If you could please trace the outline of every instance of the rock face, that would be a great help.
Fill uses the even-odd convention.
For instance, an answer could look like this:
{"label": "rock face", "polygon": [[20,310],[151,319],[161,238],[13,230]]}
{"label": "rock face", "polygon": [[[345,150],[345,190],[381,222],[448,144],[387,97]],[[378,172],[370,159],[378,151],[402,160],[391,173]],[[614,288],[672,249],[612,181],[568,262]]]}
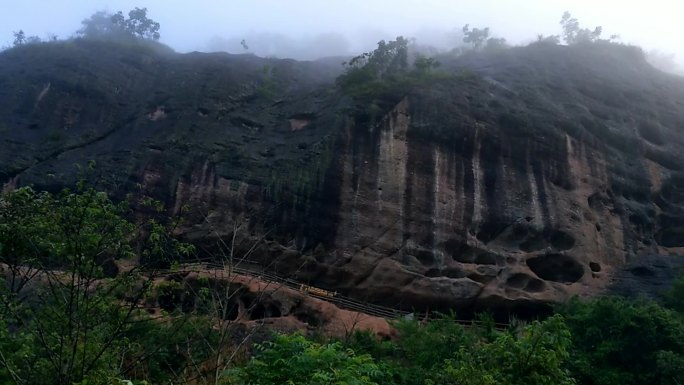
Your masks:
{"label": "rock face", "polygon": [[656,298],[669,288],[674,280],[681,274],[684,267],[684,258],[675,258],[665,255],[642,255],[627,262],[614,273],[614,282],[609,288],[609,292],[622,296],[633,297],[645,296],[646,297]]}
{"label": "rock face", "polygon": [[281,285],[262,281],[254,277],[234,274],[230,275],[225,270],[204,270],[206,271],[180,273],[157,280],[156,284],[161,286],[170,282],[174,283],[173,290],[168,290],[146,300],[146,308],[153,314],[159,310],[172,311],[181,308],[186,311],[197,311],[202,308],[202,300],[198,298],[198,288],[207,286],[220,289],[222,293],[229,293],[223,308],[218,308],[219,314],[223,314],[225,320],[232,321],[249,328],[256,328],[267,325],[270,331],[276,330],[288,333],[297,331],[306,332],[317,330],[339,338],[347,337],[355,331],[370,331],[379,336],[385,338],[393,336],[395,332],[386,319],[376,317],[361,313],[338,308],[333,304]]}
{"label": "rock face", "polygon": [[[249,56],[132,52],[109,46],[103,57],[94,54],[101,46],[76,42],[67,47],[36,47],[31,54],[42,59],[28,64],[23,47],[0,54],[0,107],[2,182],[54,188],[69,184],[79,176],[71,164],[96,159],[100,175],[119,184],[118,195],[133,190],[165,200],[173,213],[188,205],[190,224],[182,233],[195,242],[212,245],[214,236],[228,236],[241,221],[255,233],[265,233],[282,247],[259,249],[253,256],[303,280],[375,303],[408,309],[470,311],[486,308],[525,315],[545,311],[545,304],[562,301],[572,295],[595,295],[624,278],[622,265],[654,253],[672,259],[684,253],[684,80],[652,69],[636,49],[611,45],[567,47],[540,44],[497,52],[440,58],[444,71],[454,74],[448,81],[408,90],[399,103],[372,122],[354,115],[349,101],[330,84],[340,69],[322,62],[269,61]],[[100,72],[112,66],[125,76]]]}

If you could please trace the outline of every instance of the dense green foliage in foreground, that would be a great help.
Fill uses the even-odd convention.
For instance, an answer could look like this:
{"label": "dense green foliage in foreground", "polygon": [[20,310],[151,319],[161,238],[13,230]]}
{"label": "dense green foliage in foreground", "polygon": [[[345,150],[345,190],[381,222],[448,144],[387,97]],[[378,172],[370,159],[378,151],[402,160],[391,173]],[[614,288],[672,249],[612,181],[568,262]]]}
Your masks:
{"label": "dense green foliage in foreground", "polygon": [[[55,195],[24,188],[0,196],[0,256],[3,282],[0,293],[0,384],[180,384],[184,383],[219,384],[528,384],[587,384],[606,385],[629,384],[678,384],[684,382],[684,281],[679,281],[661,304],[645,300],[601,298],[590,301],[572,301],[545,320],[513,325],[509,330],[496,330],[487,316],[476,326],[465,328],[446,315],[425,323],[409,320],[396,321],[397,338],[382,341],[365,332],[353,333],[343,340],[278,334],[255,343],[250,333],[239,333],[234,323],[216,321],[225,318],[225,308],[205,306],[152,315],[145,311],[145,299],[164,291],[140,268],[191,253],[193,249],[169,237],[172,224],[155,218],[163,208],[147,198],[137,202],[137,212],[149,212],[145,219],[135,215],[125,205],[112,203],[106,194],[80,186],[75,192],[66,190]],[[109,260],[137,259],[143,262],[133,269],[112,274],[106,267]],[[197,295],[220,304],[209,285]],[[124,218],[136,217],[135,223]]]}
{"label": "dense green foliage in foreground", "polygon": [[512,384],[680,384],[684,379],[684,324],[681,314],[650,302],[613,298],[603,298],[588,302],[574,301],[546,320],[518,326],[506,331],[498,331],[486,326],[465,329],[446,317],[422,325],[412,321],[401,321],[395,325],[399,334],[397,340],[380,342],[367,333],[358,333],[344,343],[317,344],[298,336],[278,336],[275,341],[264,345],[245,366],[233,370],[233,384],[281,384],[290,382],[298,384],[465,384],[469,385]]}

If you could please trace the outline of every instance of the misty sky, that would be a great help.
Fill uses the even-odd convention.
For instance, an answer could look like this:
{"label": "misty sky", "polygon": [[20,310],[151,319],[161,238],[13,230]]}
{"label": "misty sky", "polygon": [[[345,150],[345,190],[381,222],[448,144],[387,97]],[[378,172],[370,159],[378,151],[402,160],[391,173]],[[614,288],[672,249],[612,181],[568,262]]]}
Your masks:
{"label": "misty sky", "polygon": [[[416,38],[418,42],[447,48],[465,22],[475,27],[490,26],[494,35],[504,37],[514,44],[531,42],[539,34],[557,34],[561,31],[558,22],[564,10],[569,10],[584,27],[604,26],[604,36],[619,34],[623,42],[638,44],[648,50],[654,49],[676,54],[678,61],[684,61],[684,46],[679,39],[682,34],[678,29],[684,9],[684,4],[674,0],[633,1],[599,0],[473,0],[469,1],[447,0],[196,0],[192,2],[174,0],[0,0],[0,46],[11,45],[13,31],[23,29],[27,35],[43,36],[52,32],[61,38],[71,36],[80,26],[82,20],[98,10],[126,12],[134,7],[148,7],[149,17],[161,23],[161,41],[181,52],[221,50],[240,52],[239,41],[244,38],[249,43],[261,45],[258,49],[280,53],[283,46],[300,56],[308,56],[307,47],[315,46],[324,54],[355,54],[373,47],[378,40],[402,35]],[[265,40],[274,47],[263,47]]]}

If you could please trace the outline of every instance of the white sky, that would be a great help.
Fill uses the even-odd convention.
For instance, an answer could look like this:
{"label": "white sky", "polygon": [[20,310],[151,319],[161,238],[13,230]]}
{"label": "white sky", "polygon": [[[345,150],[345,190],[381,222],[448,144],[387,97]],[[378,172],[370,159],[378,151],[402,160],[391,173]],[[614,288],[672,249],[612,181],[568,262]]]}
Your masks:
{"label": "white sky", "polygon": [[277,33],[299,40],[306,40],[323,33],[340,33],[348,39],[351,54],[373,46],[381,38],[389,39],[401,34],[408,37],[444,39],[447,31],[453,31],[468,23],[474,27],[490,27],[495,35],[505,37],[512,43],[530,42],[539,33],[556,35],[560,32],[559,19],[566,9],[585,27],[592,28],[597,25],[604,26],[604,35],[619,34],[624,42],[639,44],[647,50],[653,49],[676,54],[680,62],[684,59],[684,45],[680,40],[679,20],[684,13],[684,2],[676,0],[626,1],[604,0],[389,0],[97,0],[0,0],[0,46],[9,45],[12,40],[12,31],[23,29],[27,34],[43,37],[49,32],[65,38],[78,29],[82,20],[98,10],[126,12],[135,7],[148,7],[148,16],[161,24],[161,41],[182,52],[210,49],[211,38],[239,39],[261,33]]}

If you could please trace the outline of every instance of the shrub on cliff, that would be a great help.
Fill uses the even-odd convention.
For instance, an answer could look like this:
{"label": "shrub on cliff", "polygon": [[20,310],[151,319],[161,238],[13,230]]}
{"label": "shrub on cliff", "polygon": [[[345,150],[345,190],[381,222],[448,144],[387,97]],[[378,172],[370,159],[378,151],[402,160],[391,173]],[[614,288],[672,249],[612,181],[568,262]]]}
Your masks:
{"label": "shrub on cliff", "polygon": [[349,346],[356,351],[371,354],[378,363],[388,367],[396,384],[409,385],[427,384],[512,385],[569,385],[575,383],[566,367],[571,343],[571,335],[561,316],[555,316],[543,321],[504,331],[494,329],[492,320],[485,317],[483,325],[466,328],[456,322],[454,316],[446,316],[423,323],[405,320],[394,323],[398,333],[396,340],[381,342],[366,333],[357,333],[349,342]]}
{"label": "shrub on cliff", "polygon": [[319,385],[330,384],[344,384],[367,385],[387,384],[387,373],[379,366],[369,354],[356,354],[352,349],[346,349],[339,343],[318,344],[309,340],[302,335],[277,335],[273,341],[258,346],[256,354],[246,365],[229,371],[229,384],[258,384],[262,385],[303,384]]}
{"label": "shrub on cliff", "polygon": [[498,49],[506,47],[506,39],[490,37],[490,29],[486,27],[482,29],[478,28],[470,28],[469,23],[462,27],[463,37],[463,43],[469,45],[473,50],[477,51],[483,49]]}
{"label": "shrub on cliff", "polygon": [[365,98],[380,95],[395,81],[406,72],[408,65],[408,40],[400,36],[396,40],[387,42],[383,40],[378,43],[378,48],[373,51],[364,53],[353,58],[349,62],[344,63],[347,68],[345,73],[337,78],[337,83],[344,91],[357,98]]}
{"label": "shrub on cliff", "polygon": [[607,385],[630,384],[636,385],[675,384],[684,382],[684,322],[681,315],[648,301],[606,297],[584,302],[576,299],[561,309],[561,313],[565,316],[573,337],[573,345],[571,351],[570,367],[579,382],[584,384]]}
{"label": "shrub on cliff", "polygon": [[677,312],[684,315],[684,276],[680,276],[675,280],[671,289],[663,294],[662,296],[664,306]]}
{"label": "shrub on cliff", "polygon": [[377,49],[352,58],[349,62],[345,63],[346,71],[336,79],[336,83],[344,93],[352,97],[357,107],[356,113],[359,120],[369,120],[373,122],[380,116],[397,103],[417,86],[429,84],[436,80],[443,80],[450,77],[434,70],[440,65],[438,61],[433,58],[417,55],[413,63],[409,65],[408,40],[400,36],[395,40],[387,42],[379,41]]}
{"label": "shrub on cliff", "polygon": [[613,35],[608,39],[602,39],[601,36],[603,32],[603,28],[599,25],[592,30],[587,28],[581,28],[578,19],[573,17],[567,10],[562,16],[560,23],[562,27],[562,37],[565,43],[569,45],[586,43],[609,42],[613,41],[619,37],[617,35]]}
{"label": "shrub on cliff", "polygon": [[12,33],[14,37],[13,44],[14,47],[23,45],[28,44],[33,44],[40,43],[41,39],[37,36],[26,36],[25,32],[22,30],[20,30]]}
{"label": "shrub on cliff", "polygon": [[105,11],[100,11],[95,13],[89,18],[82,21],[82,27],[77,33],[77,35],[85,38],[96,39],[110,39],[135,38],[157,40],[160,38],[160,24],[147,16],[147,8],[140,8],[136,7],[128,13],[127,19],[120,10],[115,14],[111,14]]}
{"label": "shrub on cliff", "polygon": [[428,384],[493,385],[574,385],[575,381],[565,368],[565,364],[569,358],[569,349],[571,345],[571,335],[561,316],[557,315],[542,322],[534,322],[517,331],[495,333],[490,340],[482,339],[470,346],[466,345],[454,347],[455,353],[452,358],[446,359],[442,367]]}

